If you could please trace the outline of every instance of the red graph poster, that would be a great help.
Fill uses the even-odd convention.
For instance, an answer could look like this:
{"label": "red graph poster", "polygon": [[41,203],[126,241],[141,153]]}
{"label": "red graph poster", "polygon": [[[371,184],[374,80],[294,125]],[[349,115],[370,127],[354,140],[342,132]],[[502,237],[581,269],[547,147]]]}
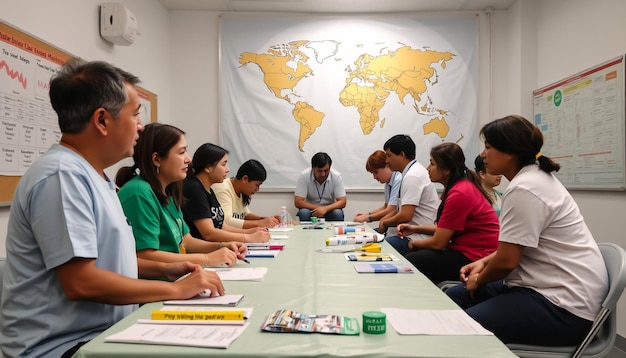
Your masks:
{"label": "red graph poster", "polygon": [[[18,180],[34,161],[53,144],[58,142],[61,136],[56,115],[49,102],[49,80],[58,70],[61,65],[74,56],[24,32],[0,21],[0,205],[10,203]],[[142,107],[142,121],[154,123],[157,119],[157,95],[138,86]]]}

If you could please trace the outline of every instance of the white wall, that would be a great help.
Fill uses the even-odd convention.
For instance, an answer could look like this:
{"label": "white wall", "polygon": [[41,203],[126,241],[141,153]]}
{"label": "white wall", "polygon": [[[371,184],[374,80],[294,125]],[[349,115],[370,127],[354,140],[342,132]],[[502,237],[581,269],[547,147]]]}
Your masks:
{"label": "white wall", "polygon": [[[186,131],[191,151],[204,142],[219,143],[218,108],[218,13],[177,11],[168,13],[156,1],[122,0],[138,17],[141,34],[136,43],[129,47],[112,46],[98,36],[98,0],[3,0],[0,18],[71,53],[90,60],[100,59],[110,61],[142,78],[144,87],[159,95],[159,120],[177,125]],[[480,123],[512,113],[518,113],[532,118],[532,90],[626,52],[626,25],[622,20],[626,5],[623,0],[550,0],[518,0],[509,11],[495,11],[492,17],[493,65],[488,67],[486,16],[481,16],[481,102],[479,106]],[[577,191],[573,194],[597,240],[614,242],[626,247],[626,238],[620,237],[617,226],[626,210],[626,193]],[[293,208],[292,193],[267,193],[262,191],[253,197],[252,209],[261,214],[277,213],[282,204]],[[356,212],[378,207],[382,200],[382,193],[350,193],[346,218],[351,218]],[[0,257],[5,257],[4,239],[8,218],[8,208],[0,208]],[[626,337],[626,299],[619,302],[618,332]],[[490,92],[487,80],[490,69],[494,82]]]}
{"label": "white wall", "polygon": [[[172,56],[170,45],[170,22],[169,13],[157,1],[128,0],[123,2],[137,17],[141,34],[133,45],[127,47],[114,45],[102,39],[99,35],[99,6],[102,1],[88,0],[2,0],[0,19],[71,54],[89,60],[101,60],[108,61],[138,76],[142,81],[143,87],[159,95],[158,104],[159,118],[168,118],[170,113],[170,60]],[[9,207],[0,207],[0,257],[6,257],[5,241],[9,212]]]}

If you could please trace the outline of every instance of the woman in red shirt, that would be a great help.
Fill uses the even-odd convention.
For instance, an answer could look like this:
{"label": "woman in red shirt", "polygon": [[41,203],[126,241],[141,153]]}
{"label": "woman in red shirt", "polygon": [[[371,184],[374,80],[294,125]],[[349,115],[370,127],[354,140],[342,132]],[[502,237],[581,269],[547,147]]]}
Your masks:
{"label": "woman in red shirt", "polygon": [[479,176],[465,166],[465,157],[461,148],[456,143],[443,143],[432,148],[430,154],[430,163],[427,168],[431,181],[443,184],[444,189],[434,226],[421,226],[406,224],[398,224],[398,235],[406,236],[416,232],[433,236],[420,240],[412,240],[407,244],[411,251],[404,256],[419,270],[433,282],[437,283],[447,280],[458,280],[460,268],[467,264],[486,256],[495,251],[498,244],[499,222],[488,195],[482,187]]}

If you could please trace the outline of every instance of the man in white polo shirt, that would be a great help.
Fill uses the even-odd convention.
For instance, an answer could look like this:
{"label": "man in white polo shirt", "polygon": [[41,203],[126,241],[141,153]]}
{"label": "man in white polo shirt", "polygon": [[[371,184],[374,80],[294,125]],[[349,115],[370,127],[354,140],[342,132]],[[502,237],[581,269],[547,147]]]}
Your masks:
{"label": "man in white polo shirt", "polygon": [[[435,187],[430,179],[427,170],[415,158],[416,147],[409,135],[395,135],[384,144],[384,149],[387,156],[387,163],[392,170],[402,172],[402,179],[398,204],[399,211],[393,216],[379,220],[379,232],[386,232],[388,228],[395,227],[402,223],[424,226],[432,226],[435,220],[439,202]],[[389,236],[385,238],[400,254],[404,255],[409,252],[408,243],[409,239],[420,239],[424,234],[415,233],[406,238],[402,238],[398,236]]]}

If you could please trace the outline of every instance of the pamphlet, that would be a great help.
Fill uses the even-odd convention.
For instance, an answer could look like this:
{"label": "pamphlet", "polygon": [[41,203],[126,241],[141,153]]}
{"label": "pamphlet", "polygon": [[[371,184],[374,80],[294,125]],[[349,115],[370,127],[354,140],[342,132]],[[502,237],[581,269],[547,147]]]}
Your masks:
{"label": "pamphlet", "polygon": [[352,253],[345,253],[346,260],[351,261],[369,261],[373,262],[388,261],[398,261],[398,259],[395,255],[391,254],[383,253],[359,252],[359,253],[356,252]]}
{"label": "pamphlet", "polygon": [[309,315],[290,310],[278,310],[268,315],[261,328],[263,331],[274,332],[294,332],[335,334],[344,335],[359,335],[360,331],[359,323],[357,319],[336,315]]}
{"label": "pamphlet", "polygon": [[248,253],[246,254],[246,258],[272,258],[276,257],[281,250],[261,249],[257,250],[256,248],[253,250],[248,250]]}
{"label": "pamphlet", "polygon": [[285,247],[285,242],[275,241],[269,241],[271,242],[257,243],[245,243],[248,248],[248,249],[255,250],[281,250]]}
{"label": "pamphlet", "polygon": [[360,273],[413,273],[414,268],[411,264],[401,263],[376,263],[358,262],[354,264],[355,270]]}

